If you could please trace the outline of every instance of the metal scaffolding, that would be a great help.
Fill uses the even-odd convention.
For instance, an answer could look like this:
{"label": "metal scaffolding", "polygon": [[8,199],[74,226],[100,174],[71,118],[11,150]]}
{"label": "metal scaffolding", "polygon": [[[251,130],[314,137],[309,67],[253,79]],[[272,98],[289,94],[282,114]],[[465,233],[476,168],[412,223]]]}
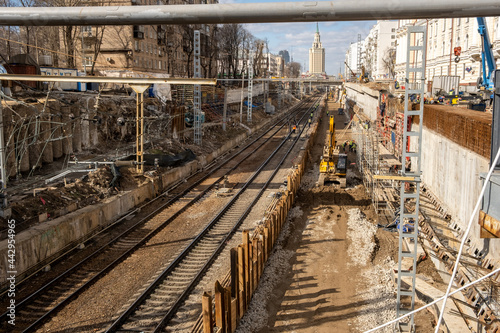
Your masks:
{"label": "metal scaffolding", "polygon": [[248,98],[247,103],[248,101],[247,118],[247,122],[250,123],[252,122],[252,110],[253,104],[252,100],[253,94],[253,59],[253,54],[249,54],[248,67]]}
{"label": "metal scaffolding", "polygon": [[[202,121],[201,104],[201,85],[195,83],[194,88],[193,98],[194,110],[193,114],[194,116],[194,122],[193,126],[194,130],[194,142],[197,146],[202,144],[202,126],[201,119]],[[201,74],[200,72],[201,68],[200,63],[200,31],[195,29],[194,34],[194,78],[197,79],[201,78]]]}
{"label": "metal scaffolding", "polygon": [[[400,316],[414,310],[415,304],[415,294],[418,234],[418,227],[420,195],[421,155],[424,100],[425,82],[426,42],[426,27],[409,26],[407,33],[406,89],[405,89],[403,141],[402,165],[402,175],[414,177],[414,181],[402,181],[400,193],[399,239],[398,262],[397,295],[397,315]],[[414,331],[414,319],[412,314],[409,323],[397,323],[400,331]],[[420,110],[410,110],[410,95],[417,95],[420,99]],[[419,124],[417,131],[412,131],[408,124],[409,117],[418,116]],[[411,212],[406,205],[410,201],[414,203]],[[403,277],[410,279],[403,284]]]}

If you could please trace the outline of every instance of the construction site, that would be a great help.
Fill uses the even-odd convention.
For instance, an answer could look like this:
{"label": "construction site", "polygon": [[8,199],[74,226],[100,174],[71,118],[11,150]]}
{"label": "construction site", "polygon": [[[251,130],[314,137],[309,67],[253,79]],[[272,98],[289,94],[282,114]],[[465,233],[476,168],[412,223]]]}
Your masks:
{"label": "construction site", "polygon": [[[500,5],[490,0],[479,0],[480,7],[458,0],[459,12],[443,0],[427,7],[397,1],[397,12],[368,2],[289,2],[285,11],[282,3],[239,4],[143,5],[112,7],[63,7],[48,13],[44,7],[8,7],[0,17],[0,26],[95,26],[134,25],[133,38],[157,38],[136,24],[157,24],[158,34],[184,36],[170,25],[332,21],[417,18],[397,31],[406,52],[403,87],[396,80],[372,79],[358,58],[358,73],[350,68],[351,77],[269,75],[262,72],[261,57],[250,51],[240,77],[211,72],[207,50],[208,30],[191,29],[192,59],[186,63],[157,65],[158,75],[111,74],[93,67],[83,79],[77,72],[40,73],[55,70],[29,54],[19,54],[2,63],[0,103],[0,200],[0,328],[6,332],[454,332],[500,333],[500,72],[498,68],[500,44],[489,40],[484,18],[500,14]],[[429,19],[477,17],[482,46],[482,79],[477,93],[451,76],[452,85],[425,76]],[[317,27],[310,58],[325,62]],[[108,55],[103,56],[121,64],[124,59]],[[164,52],[158,49],[148,57]]]}

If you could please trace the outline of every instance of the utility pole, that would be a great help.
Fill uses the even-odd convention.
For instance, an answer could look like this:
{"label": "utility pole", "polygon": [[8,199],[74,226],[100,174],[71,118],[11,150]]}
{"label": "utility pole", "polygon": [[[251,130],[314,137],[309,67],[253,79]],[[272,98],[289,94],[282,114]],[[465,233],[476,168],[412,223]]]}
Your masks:
{"label": "utility pole", "polygon": [[226,81],[224,81],[224,97],[223,114],[223,122],[222,127],[223,131],[226,131],[227,115],[227,86],[228,82]]}
{"label": "utility pole", "polygon": [[1,187],[0,191],[3,195],[2,202],[1,201],[2,207],[0,210],[0,216],[6,218],[10,217],[11,213],[10,208],[7,208],[7,197],[5,192],[6,188],[7,180],[6,170],[5,155],[4,131],[3,111],[3,107],[2,103],[3,101],[0,97],[0,175]]}
{"label": "utility pole", "polygon": [[[194,131],[194,142],[197,146],[202,144],[202,126],[201,119],[202,115],[201,110],[201,84],[195,84],[194,87],[193,101],[194,103],[194,125],[193,123]],[[200,59],[200,31],[195,29],[194,34],[194,78],[201,78]]]}
{"label": "utility pole", "polygon": [[247,118],[247,122],[250,124],[252,121],[252,111],[253,103],[252,99],[253,95],[253,54],[250,54],[249,58],[248,71],[249,71],[248,76],[248,101]]}

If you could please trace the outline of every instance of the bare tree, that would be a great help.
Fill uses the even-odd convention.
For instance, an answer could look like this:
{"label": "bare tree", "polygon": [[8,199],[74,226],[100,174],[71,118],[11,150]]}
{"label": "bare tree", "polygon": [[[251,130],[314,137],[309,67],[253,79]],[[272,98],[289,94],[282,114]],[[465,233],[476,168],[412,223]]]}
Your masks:
{"label": "bare tree", "polygon": [[301,67],[300,63],[296,62],[289,62],[286,67],[285,70],[285,75],[290,78],[296,78],[300,76],[301,68]]}
{"label": "bare tree", "polygon": [[393,47],[388,47],[385,52],[382,60],[388,72],[389,78],[392,79],[395,77],[395,69],[396,53],[396,49]]}

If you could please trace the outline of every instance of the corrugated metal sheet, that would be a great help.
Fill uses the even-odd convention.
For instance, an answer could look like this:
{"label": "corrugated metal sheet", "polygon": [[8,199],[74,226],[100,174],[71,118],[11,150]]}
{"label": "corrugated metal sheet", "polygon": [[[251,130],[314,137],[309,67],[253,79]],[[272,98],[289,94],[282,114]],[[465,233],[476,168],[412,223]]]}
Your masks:
{"label": "corrugated metal sheet", "polygon": [[445,91],[443,92],[448,93],[452,90],[454,90],[457,94],[459,90],[460,78],[459,76],[434,76],[432,82],[432,95],[434,95],[440,91]]}

